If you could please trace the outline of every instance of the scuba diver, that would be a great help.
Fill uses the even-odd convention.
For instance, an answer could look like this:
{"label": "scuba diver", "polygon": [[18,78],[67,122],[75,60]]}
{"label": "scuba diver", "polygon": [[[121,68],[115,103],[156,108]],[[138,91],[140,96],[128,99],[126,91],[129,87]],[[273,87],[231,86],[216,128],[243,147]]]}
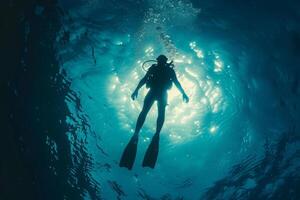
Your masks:
{"label": "scuba diver", "polygon": [[189,99],[177,78],[174,69],[172,68],[173,62],[167,63],[168,58],[164,55],[161,55],[156,58],[157,64],[152,65],[148,70],[145,76],[141,80],[138,84],[135,90],[130,97],[134,100],[137,98],[139,89],[145,84],[149,90],[144,100],[144,104],[141,112],[138,117],[136,125],[134,134],[130,140],[123,153],[119,165],[121,167],[125,167],[131,170],[135,160],[137,150],[138,136],[141,129],[145,121],[146,117],[154,102],[157,101],[158,113],[156,131],[148,148],[145,155],[142,166],[147,167],[154,168],[157,158],[158,154],[159,140],[159,136],[164,123],[165,117],[165,110],[167,103],[167,92],[172,86],[173,82],[181,93],[184,101],[187,103]]}

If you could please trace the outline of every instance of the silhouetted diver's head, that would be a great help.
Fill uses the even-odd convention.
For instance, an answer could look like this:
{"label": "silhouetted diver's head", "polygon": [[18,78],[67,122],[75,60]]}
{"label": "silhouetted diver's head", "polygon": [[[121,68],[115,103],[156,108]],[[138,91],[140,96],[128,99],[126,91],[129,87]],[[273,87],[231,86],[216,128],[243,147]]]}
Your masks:
{"label": "silhouetted diver's head", "polygon": [[163,65],[167,63],[168,58],[164,55],[159,55],[156,59],[159,65],[162,64],[163,64]]}

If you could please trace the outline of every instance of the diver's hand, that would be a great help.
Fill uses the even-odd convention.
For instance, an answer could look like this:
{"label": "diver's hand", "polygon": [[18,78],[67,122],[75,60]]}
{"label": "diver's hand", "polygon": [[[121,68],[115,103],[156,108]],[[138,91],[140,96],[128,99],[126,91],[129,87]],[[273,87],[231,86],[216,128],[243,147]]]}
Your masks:
{"label": "diver's hand", "polygon": [[137,98],[138,94],[138,90],[135,90],[132,94],[131,96],[132,100],[135,100]]}
{"label": "diver's hand", "polygon": [[183,100],[184,102],[188,103],[189,101],[189,97],[184,93],[182,94]]}

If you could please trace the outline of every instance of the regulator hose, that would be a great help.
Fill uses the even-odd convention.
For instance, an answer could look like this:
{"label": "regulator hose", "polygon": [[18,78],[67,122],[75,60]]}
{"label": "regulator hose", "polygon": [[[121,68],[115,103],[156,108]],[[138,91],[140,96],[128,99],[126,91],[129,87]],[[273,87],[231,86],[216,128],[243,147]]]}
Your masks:
{"label": "regulator hose", "polygon": [[[149,71],[145,68],[145,64],[149,62],[156,62],[157,64],[157,60],[146,60],[144,63],[143,61],[142,68],[145,72]],[[175,67],[173,63],[173,61],[169,62],[171,63],[167,63],[168,66],[172,68],[174,68]]]}
{"label": "regulator hose", "polygon": [[145,68],[145,64],[149,62],[158,62],[155,60],[148,60],[144,62],[143,61],[142,68],[145,72],[149,71],[146,69]]}

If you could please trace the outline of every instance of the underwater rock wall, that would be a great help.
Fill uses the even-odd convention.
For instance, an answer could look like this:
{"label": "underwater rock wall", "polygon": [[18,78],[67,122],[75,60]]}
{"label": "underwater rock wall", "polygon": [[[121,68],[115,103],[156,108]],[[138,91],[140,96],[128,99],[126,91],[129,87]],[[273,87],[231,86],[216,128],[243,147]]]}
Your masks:
{"label": "underwater rock wall", "polygon": [[61,11],[56,1],[6,1],[1,3],[1,88],[4,92],[1,98],[1,140],[0,199],[82,199],[89,192],[91,199],[99,199],[97,185],[92,182],[87,171],[89,160],[85,153],[85,149],[80,142],[75,140],[71,143],[69,137],[77,133],[66,122],[66,116],[70,115],[65,101],[66,95],[70,93],[69,84],[61,74],[56,51],[56,39],[61,27]]}

